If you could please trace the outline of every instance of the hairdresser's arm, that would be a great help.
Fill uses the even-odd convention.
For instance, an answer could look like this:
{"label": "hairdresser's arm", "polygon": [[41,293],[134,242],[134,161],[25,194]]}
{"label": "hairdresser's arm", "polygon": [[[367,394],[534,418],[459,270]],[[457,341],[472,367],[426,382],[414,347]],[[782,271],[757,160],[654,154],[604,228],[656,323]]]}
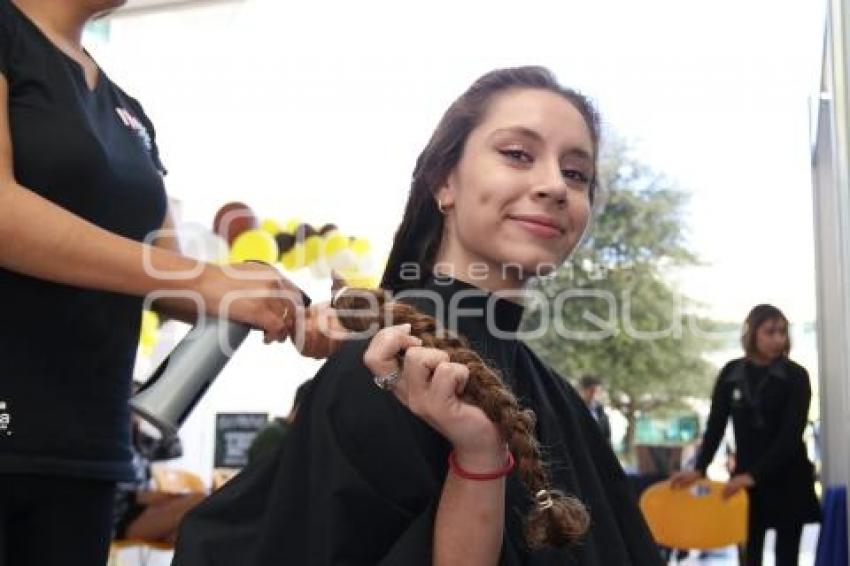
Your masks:
{"label": "hairdresser's arm", "polygon": [[[196,305],[189,302],[171,297],[173,298],[160,298],[152,301],[151,308],[163,317],[170,319],[175,319],[190,324],[196,324],[198,316]],[[153,241],[154,246],[170,251],[176,254],[181,254],[182,252],[171,209],[169,205],[162,226]]]}
{"label": "hairdresser's arm", "polygon": [[[156,291],[189,291],[201,297],[207,312],[219,312],[235,287],[268,290],[282,289],[284,285],[280,277],[269,270],[264,281],[242,279],[237,281],[218,267],[198,262],[157,246],[147,246],[104,230],[60,207],[18,183],[14,177],[8,110],[8,84],[4,76],[0,77],[0,267],[37,278],[64,284],[141,296]],[[240,300],[233,303],[228,315],[232,318],[264,329],[268,337],[279,339],[286,338],[287,326],[283,319],[284,302],[266,297]],[[187,277],[173,278],[162,275],[181,272],[193,274]],[[257,267],[247,268],[258,271]]]}
{"label": "hairdresser's arm", "polygon": [[[470,375],[465,365],[450,363],[447,352],[431,348],[422,348],[420,339],[410,336],[409,324],[380,330],[372,340],[364,355],[365,365],[378,376],[397,369],[396,356],[404,350],[404,359],[400,378],[392,389],[395,396],[415,414],[424,420],[447,439],[453,445],[458,465],[465,470],[476,473],[485,473],[504,468],[507,450],[496,427],[479,408],[462,402],[458,396],[463,390]],[[492,566],[498,563],[504,530],[505,478],[483,481],[464,479],[450,471],[444,483],[435,520],[433,550],[434,566]]]}

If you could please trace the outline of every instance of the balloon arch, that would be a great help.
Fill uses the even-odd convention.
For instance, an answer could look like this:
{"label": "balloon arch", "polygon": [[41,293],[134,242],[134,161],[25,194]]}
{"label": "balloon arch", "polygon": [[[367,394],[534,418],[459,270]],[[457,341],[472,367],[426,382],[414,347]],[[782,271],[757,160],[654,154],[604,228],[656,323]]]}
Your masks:
{"label": "balloon arch", "polygon": [[[260,221],[252,209],[242,202],[230,202],[221,207],[215,215],[211,230],[198,224],[186,223],[176,227],[184,254],[199,260],[219,264],[258,260],[274,265],[286,272],[308,269],[314,277],[340,279],[344,285],[363,288],[374,288],[379,284],[375,275],[370,243],[367,239],[343,234],[335,224],[328,223],[318,228],[294,218],[284,222],[269,218]],[[141,320],[140,347],[143,354],[151,354],[158,341],[159,318],[153,311],[145,311]]]}

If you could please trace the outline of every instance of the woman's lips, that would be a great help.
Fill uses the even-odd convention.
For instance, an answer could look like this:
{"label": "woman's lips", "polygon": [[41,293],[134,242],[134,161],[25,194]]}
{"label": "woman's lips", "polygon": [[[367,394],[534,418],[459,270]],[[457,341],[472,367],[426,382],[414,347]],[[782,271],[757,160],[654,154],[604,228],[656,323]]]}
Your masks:
{"label": "woman's lips", "polygon": [[509,218],[528,232],[538,237],[549,239],[557,238],[563,235],[563,230],[557,227],[545,222],[526,217],[511,217]]}

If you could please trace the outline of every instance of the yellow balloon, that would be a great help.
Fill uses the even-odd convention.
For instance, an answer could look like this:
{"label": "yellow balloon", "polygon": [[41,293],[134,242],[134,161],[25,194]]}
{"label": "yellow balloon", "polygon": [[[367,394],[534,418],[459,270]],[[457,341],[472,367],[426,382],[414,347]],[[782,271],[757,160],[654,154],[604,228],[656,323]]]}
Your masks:
{"label": "yellow balloon", "polygon": [[273,236],[277,235],[278,233],[282,232],[282,229],[278,222],[272,219],[266,219],[261,222],[260,229],[268,233]]}
{"label": "yellow balloon", "polygon": [[142,314],[142,320],[141,318],[142,327],[154,328],[158,328],[159,322],[159,317],[157,313],[149,310],[145,310]]}
{"label": "yellow balloon", "polygon": [[371,245],[367,239],[363,238],[356,238],[349,244],[352,251],[359,256],[362,256],[368,253],[371,249]]}
{"label": "yellow balloon", "polygon": [[365,275],[361,275],[352,278],[349,282],[350,286],[358,288],[371,289],[377,289],[379,284],[378,278],[374,276]]}
{"label": "yellow balloon", "polygon": [[142,314],[141,323],[139,344],[142,350],[143,354],[147,355],[151,354],[159,339],[159,317],[155,312],[145,310]]}
{"label": "yellow balloon", "polygon": [[290,271],[294,271],[305,266],[305,257],[304,244],[298,243],[289,250],[280,256],[280,262],[284,268]]}
{"label": "yellow balloon", "polygon": [[348,248],[349,239],[336,231],[333,231],[325,237],[324,248],[324,254],[327,258],[337,253]]}
{"label": "yellow balloon", "polygon": [[290,219],[283,225],[282,232],[290,234],[294,234],[299,225],[303,223],[298,219]]}
{"label": "yellow balloon", "polygon": [[315,262],[322,257],[323,245],[323,238],[317,235],[306,238],[304,242],[305,264],[309,265]]}
{"label": "yellow balloon", "polygon": [[278,248],[275,239],[269,233],[259,229],[253,229],[245,232],[239,235],[233,243],[230,253],[230,262],[237,263],[250,260],[256,260],[271,263],[275,262],[278,257]]}
{"label": "yellow balloon", "polygon": [[337,276],[344,280],[346,285],[353,288],[359,288],[374,289],[378,288],[379,284],[378,278],[374,276],[354,270],[344,270],[336,272]]}

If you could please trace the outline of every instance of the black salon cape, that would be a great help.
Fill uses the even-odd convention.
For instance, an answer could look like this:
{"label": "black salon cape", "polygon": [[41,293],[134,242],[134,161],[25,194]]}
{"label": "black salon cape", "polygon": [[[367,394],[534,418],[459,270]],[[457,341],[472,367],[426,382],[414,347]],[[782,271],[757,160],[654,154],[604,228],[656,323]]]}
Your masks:
{"label": "black salon cape", "polygon": [[[247,469],[188,515],[182,524],[173,566],[307,566],[332,565],[431,566],[434,516],[447,472],[448,443],[389,394],[376,387],[361,358],[368,343],[354,340],[343,346],[318,372],[314,386],[299,408],[296,424],[277,451]],[[484,316],[464,316],[456,327],[478,353],[504,376],[526,406],[538,415],[538,432],[557,488],[578,496],[589,508],[593,523],[583,542],[569,550],[544,549],[530,552],[523,538],[522,521],[531,500],[514,471],[508,479],[504,541],[500,565],[650,566],[662,564],[620,466],[581,399],[565,381],[546,367],[526,345],[512,338],[496,338],[487,331]],[[516,303],[496,299],[493,318],[501,330],[516,331],[523,311]],[[476,289],[455,280],[446,286],[431,281],[425,288],[445,298],[459,292]],[[487,296],[461,299],[460,309],[479,308],[486,311]],[[414,301],[423,312],[434,313],[432,301]]]}

